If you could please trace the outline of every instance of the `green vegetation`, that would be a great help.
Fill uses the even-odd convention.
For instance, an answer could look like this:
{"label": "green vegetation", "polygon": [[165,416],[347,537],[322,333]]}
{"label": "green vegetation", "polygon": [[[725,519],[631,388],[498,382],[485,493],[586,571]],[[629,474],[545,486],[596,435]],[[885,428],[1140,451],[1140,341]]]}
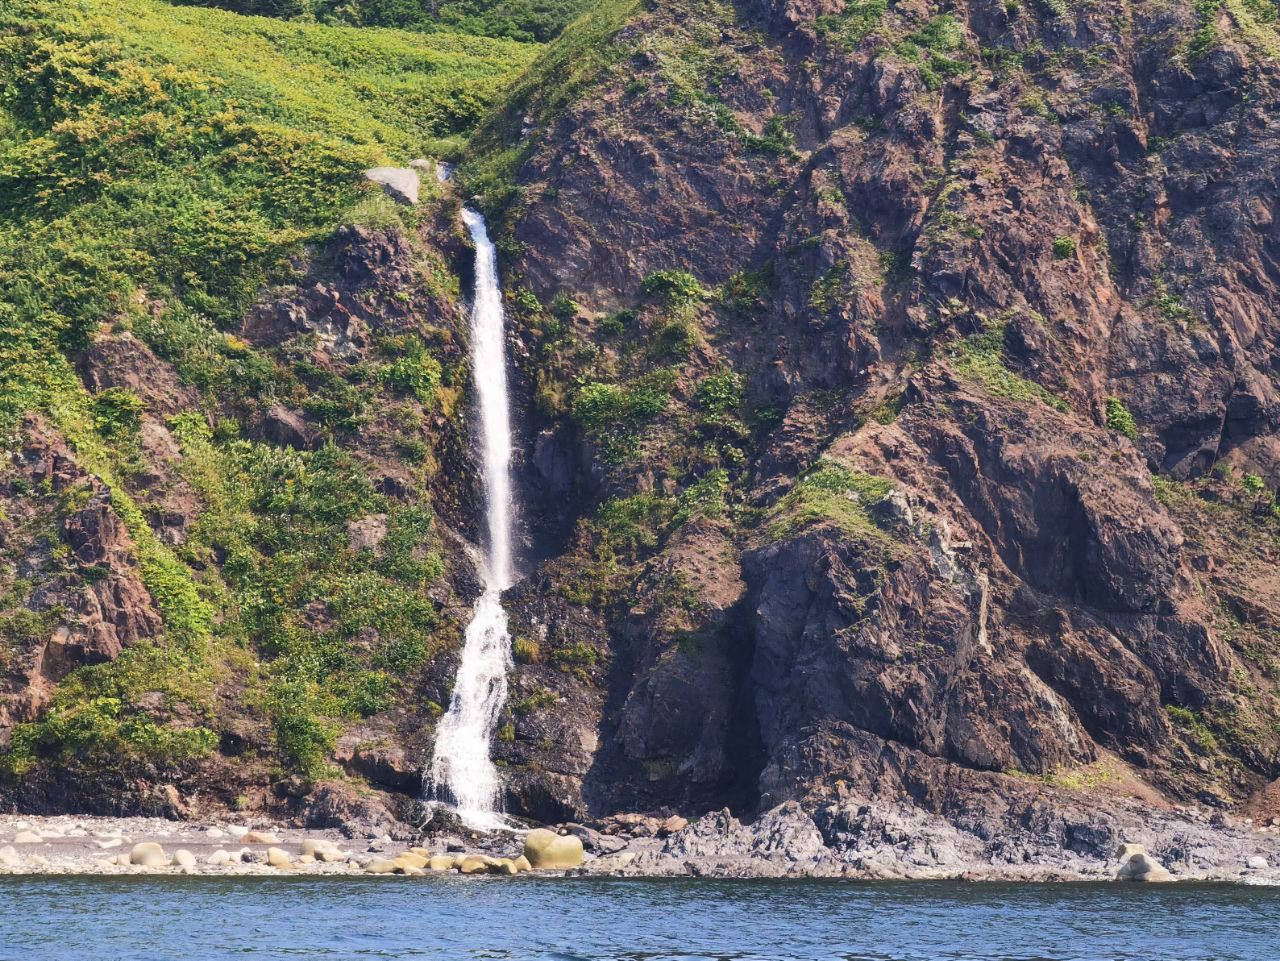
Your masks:
{"label": "green vegetation", "polygon": [[625,386],[601,382],[588,382],[579,388],[572,404],[572,417],[587,431],[599,437],[603,443],[606,460],[612,463],[619,463],[635,453],[638,443],[638,429],[666,410],[677,375],[670,369],[658,369]]}
{"label": "green vegetation", "polygon": [[120,698],[99,696],[77,704],[60,704],[52,708],[39,724],[21,724],[16,727],[7,754],[0,758],[0,767],[17,776],[28,773],[37,758],[60,757],[109,764],[123,757],[139,756],[168,765],[205,757],[216,746],[217,736],[205,727],[175,728],[160,726],[138,714],[125,714]]}
{"label": "green vegetation", "polygon": [[472,143],[472,160],[460,169],[457,176],[468,193],[481,195],[485,209],[493,213],[516,198],[514,175],[538,141],[537,137],[521,137],[524,116],[534,115],[545,125],[555,121],[581,90],[626,58],[630,45],[615,40],[615,36],[640,5],[639,0],[596,0],[589,13],[570,23],[554,41],[547,45],[509,91],[502,109],[481,127]]}
{"label": "green vegetation", "polygon": [[1200,60],[1217,46],[1219,39],[1217,20],[1223,5],[1223,0],[1196,0],[1193,4],[1197,19],[1197,27],[1191,38],[1188,50],[1189,59]]}
{"label": "green vegetation", "polygon": [[1196,319],[1194,312],[1184,304],[1179,296],[1168,288],[1167,284],[1163,278],[1157,277],[1152,283],[1152,291],[1147,302],[1165,319],[1180,325],[1191,325]]}
{"label": "green vegetation", "polygon": [[385,351],[396,358],[379,372],[381,380],[399,390],[413,395],[425,406],[431,406],[435,403],[441,382],[442,370],[440,363],[429,352],[419,337],[393,339],[382,346]]}
{"label": "green vegetation", "polygon": [[[424,34],[244,18],[218,10],[168,6],[155,0],[18,0],[0,8],[0,434],[10,444],[23,413],[38,410],[71,446],[80,465],[102,478],[133,542],[141,576],[163,618],[163,636],[136,643],[112,662],[79,669],[61,682],[45,718],[16,728],[2,766],[16,774],[47,757],[91,762],[111,755],[182,765],[212,748],[217,685],[232,673],[244,679],[244,705],[273,724],[281,758],[301,774],[319,775],[341,721],[387,709],[403,683],[454,628],[441,622],[425,591],[442,573],[429,506],[402,506],[376,493],[361,463],[333,443],[311,452],[282,449],[241,439],[237,412],[279,399],[297,405],[337,436],[363,422],[377,397],[406,423],[403,444],[413,445],[418,405],[439,405],[450,380],[429,337],[400,337],[379,344],[382,356],[337,375],[299,356],[268,356],[228,333],[266,283],[295,280],[294,257],[307,244],[319,249],[340,222],[415,223],[419,213],[395,207],[360,177],[373,164],[453,151],[537,51],[531,46],[440,31]],[[106,328],[133,331],[202,395],[205,414],[180,414],[168,424],[184,455],[179,470],[206,505],[179,548],[162,544],[127,490],[139,453],[142,401],[119,387],[88,395],[67,357]],[[346,525],[379,516],[386,529],[375,549],[353,547]],[[158,695],[168,707],[155,718],[139,704]],[[6,637],[26,622],[5,614]],[[49,510],[71,509],[42,494]]]}
{"label": "green vegetation", "polygon": [[774,267],[772,262],[768,262],[760,267],[749,271],[737,271],[726,280],[716,292],[717,299],[721,305],[735,312],[745,314],[752,312],[763,305],[773,279]]}
{"label": "green vegetation", "polygon": [[885,498],[894,488],[893,481],[854,470],[836,461],[823,460],[801,477],[793,488],[776,506],[769,517],[767,531],[770,539],[779,540],[813,524],[833,525],[848,535],[883,539],[885,535],[870,513],[870,508]]}
{"label": "green vegetation", "polygon": [[537,642],[524,638],[517,637],[513,641],[512,647],[513,657],[517,663],[526,664],[539,664],[542,660],[542,653]]}
{"label": "green vegetation", "polygon": [[1106,399],[1105,423],[1108,428],[1134,441],[1138,440],[1138,425],[1136,420],[1120,398],[1112,396]]}
{"label": "green vegetation", "polygon": [[[162,354],[181,356],[189,370],[204,356],[226,367],[247,366],[216,327],[237,320],[263,283],[286,270],[286,255],[303,243],[324,238],[365,192],[359,173],[372,164],[429,150],[449,151],[496,98],[506,78],[529,59],[529,49],[514,43],[446,34],[420,35],[248,20],[217,11],[169,7],[154,0],[73,0],[55,5],[19,0],[0,11],[0,29],[6,40],[0,60],[0,103],[12,121],[0,142],[0,285],[8,294],[0,312],[0,422],[11,424],[22,410],[40,406],[76,384],[58,349],[82,344],[103,320],[130,315]],[[143,290],[165,299],[162,313],[145,317],[136,295]]]}
{"label": "green vegetation", "polygon": [[880,25],[888,8],[887,0],[858,0],[846,4],[840,13],[823,15],[816,20],[815,27],[819,35],[830,40],[838,41],[851,51],[856,50],[867,36]]}
{"label": "green vegetation", "polygon": [[547,41],[555,36],[587,6],[587,0],[458,0],[442,3],[423,0],[172,0],[181,5],[216,7],[238,13],[271,17],[314,19],[333,24],[433,31],[447,26],[469,34],[526,41]]}
{"label": "green vegetation", "polygon": [[981,383],[991,395],[1021,402],[1041,402],[1063,413],[1069,409],[1067,403],[1042,386],[1015,373],[1008,368],[1004,359],[1004,326],[996,323],[983,332],[966,338],[951,347],[951,367],[958,375]]}
{"label": "green vegetation", "polygon": [[917,65],[922,80],[929,89],[936,90],[947,80],[954,77],[970,75],[972,68],[967,62],[947,55],[966,49],[966,43],[962,23],[952,14],[944,14],[932,19],[921,28],[905,37],[894,46],[894,51],[902,58]]}
{"label": "green vegetation", "polygon": [[679,307],[700,301],[708,294],[695,277],[683,271],[669,270],[661,270],[648,275],[642,283],[642,291],[645,295],[659,300],[672,307]]}
{"label": "green vegetation", "polygon": [[1175,705],[1166,705],[1165,710],[1174,726],[1188,735],[1190,739],[1206,751],[1216,752],[1219,746],[1216,738],[1202,717],[1196,711]]}
{"label": "green vegetation", "polygon": [[1077,250],[1077,244],[1075,240],[1068,236],[1059,236],[1054,239],[1052,246],[1054,257],[1061,260],[1073,258]]}

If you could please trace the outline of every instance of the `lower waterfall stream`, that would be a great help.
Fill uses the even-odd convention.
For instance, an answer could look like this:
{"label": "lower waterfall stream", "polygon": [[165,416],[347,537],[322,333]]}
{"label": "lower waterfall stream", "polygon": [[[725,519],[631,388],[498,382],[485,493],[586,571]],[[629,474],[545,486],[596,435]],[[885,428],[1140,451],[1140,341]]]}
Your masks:
{"label": "lower waterfall stream", "polygon": [[507,693],[507,675],[511,662],[507,615],[501,604],[501,592],[513,584],[512,533],[514,506],[511,476],[512,445],[509,394],[505,349],[505,321],[495,250],[482,215],[465,207],[461,214],[475,245],[475,275],[471,357],[476,388],[486,516],[486,536],[480,568],[483,590],[468,625],[449,708],[440,721],[426,785],[428,798],[451,807],[467,825],[486,830],[502,825],[500,776],[490,756],[490,746]]}

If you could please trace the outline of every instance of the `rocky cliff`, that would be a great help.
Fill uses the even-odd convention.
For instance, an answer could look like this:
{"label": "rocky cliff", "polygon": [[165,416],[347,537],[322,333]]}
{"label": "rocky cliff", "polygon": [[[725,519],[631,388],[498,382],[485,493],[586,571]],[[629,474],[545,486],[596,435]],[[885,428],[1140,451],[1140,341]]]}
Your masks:
{"label": "rocky cliff", "polygon": [[481,162],[473,182],[504,211],[512,302],[520,307],[535,540],[555,545],[514,600],[526,644],[510,740],[499,747],[513,769],[513,801],[541,817],[574,817],[620,807],[735,803],[747,812],[791,799],[902,798],[942,814],[982,801],[1015,818],[1030,786],[1248,809],[1277,774],[1276,416],[1275,321],[1280,270],[1276,171],[1277,37],[1268,5],[857,4],[788,2],[771,5],[660,4],[629,19],[568,105],[532,89],[518,106],[521,124],[492,125],[487,145],[519,159],[514,197],[493,189]]}
{"label": "rocky cliff", "polygon": [[1280,41],[1270,0],[1154,3],[679,2],[599,5],[562,36],[472,139],[457,183],[403,224],[346,228],[290,265],[286,282],[262,289],[216,349],[235,370],[215,391],[164,335],[169,302],[154,290],[70,350],[92,423],[52,410],[25,414],[3,473],[5,800],[20,807],[169,812],[224,806],[292,812],[322,825],[407,819],[456,661],[459,621],[476,590],[466,543],[475,538],[475,467],[468,453],[464,305],[469,256],[455,222],[459,196],[476,196],[499,234],[519,403],[524,580],[508,594],[517,667],[495,747],[514,813],[545,821],[725,809],[745,820],[784,803],[815,816],[823,844],[879,831],[861,804],[942,816],[986,840],[1016,824],[1101,852],[1116,839],[1115,797],[1271,817],[1280,768],[1279,379]]}

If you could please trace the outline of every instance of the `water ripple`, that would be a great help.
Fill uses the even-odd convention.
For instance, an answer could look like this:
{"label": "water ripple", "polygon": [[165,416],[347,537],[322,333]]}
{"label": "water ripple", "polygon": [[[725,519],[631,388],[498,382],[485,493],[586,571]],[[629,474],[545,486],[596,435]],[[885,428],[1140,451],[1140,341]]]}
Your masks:
{"label": "water ripple", "polygon": [[1273,961],[1280,958],[1280,937],[1272,919],[1280,915],[1280,889],[1180,884],[1156,888],[1110,885],[975,885],[936,883],[890,883],[496,879],[459,883],[457,879],[290,878],[0,877],[0,961],[278,961],[300,958],[334,961],[441,959],[487,961]]}

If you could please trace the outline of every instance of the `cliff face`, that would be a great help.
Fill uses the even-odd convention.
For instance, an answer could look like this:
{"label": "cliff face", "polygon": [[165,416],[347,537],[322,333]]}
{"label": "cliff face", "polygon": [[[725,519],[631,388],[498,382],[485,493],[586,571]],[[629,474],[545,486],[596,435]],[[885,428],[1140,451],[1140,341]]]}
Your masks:
{"label": "cliff face", "polygon": [[1276,311],[1280,272],[1275,12],[1262,6],[797,3],[752,6],[658,5],[618,31],[592,84],[568,108],[528,98],[518,196],[505,210],[513,303],[523,305],[520,367],[529,391],[531,528],[557,548],[514,600],[527,645],[508,743],[515,805],[545,818],[623,807],[735,803],[747,810],[792,798],[908,797],[941,812],[988,793],[1023,796],[1012,778],[1241,806],[1277,775],[1277,618]]}
{"label": "cliff face", "polygon": [[[495,744],[513,812],[549,822],[630,811],[733,809],[744,816],[792,799],[812,813],[835,799],[901,800],[991,829],[1080,802],[1101,811],[1115,793],[1273,814],[1264,789],[1280,775],[1280,468],[1277,339],[1280,314],[1280,41],[1266,0],[1121,4],[807,2],[712,4],[682,1],[641,10],[606,2],[552,45],[507,106],[473,141],[459,184],[490,212],[512,315],[526,578],[508,594],[517,666]],[[350,227],[296,259],[228,331],[192,336],[167,292],[147,289],[68,352],[87,404],[24,416],[0,475],[3,617],[0,798],[11,806],[189,813],[226,805],[295,813],[326,825],[407,817],[455,669],[461,624],[477,590],[465,542],[476,539],[475,467],[467,451],[464,298],[469,256],[456,226],[457,196],[441,195],[391,225]]]}

